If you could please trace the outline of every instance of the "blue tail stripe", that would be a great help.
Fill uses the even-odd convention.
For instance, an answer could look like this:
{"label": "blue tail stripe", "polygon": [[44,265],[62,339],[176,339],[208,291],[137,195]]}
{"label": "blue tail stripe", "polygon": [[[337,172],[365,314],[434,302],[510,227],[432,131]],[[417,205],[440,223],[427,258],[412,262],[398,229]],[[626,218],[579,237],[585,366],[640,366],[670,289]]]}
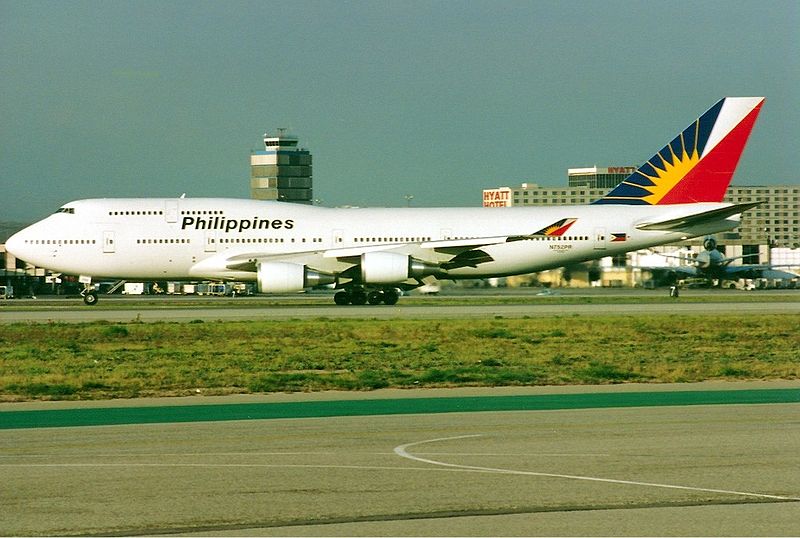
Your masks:
{"label": "blue tail stripe", "polygon": [[653,193],[641,187],[636,186],[625,183],[621,183],[615,188],[613,192],[613,196],[618,197],[631,197],[642,198]]}
{"label": "blue tail stripe", "polygon": [[640,198],[618,198],[606,198],[597,199],[593,204],[602,204],[625,205],[652,205]]}
{"label": "blue tail stripe", "polygon": [[672,150],[672,153],[680,157],[684,154],[684,151],[682,137],[680,135],[672,141],[670,145]]}
{"label": "blue tail stripe", "polygon": [[698,121],[699,126],[698,131],[698,139],[697,146],[698,154],[702,155],[702,153],[709,138],[714,125],[718,117],[725,100],[724,98],[715,105],[700,117]]}
{"label": "blue tail stripe", "polygon": [[644,176],[657,177],[656,172],[650,162],[648,162],[643,165],[635,172],[628,178],[624,181],[627,181],[633,177],[640,174]]}
{"label": "blue tail stripe", "polygon": [[644,187],[648,187],[655,186],[655,183],[649,178],[637,172],[628,177],[624,182],[638,185]]}
{"label": "blue tail stripe", "polygon": [[[664,163],[671,165],[673,164],[673,155],[670,148],[669,144],[663,148],[659,153],[659,155]],[[666,168],[666,165],[663,167]]]}
{"label": "blue tail stripe", "polygon": [[691,155],[696,147],[696,138],[698,122],[695,122],[688,128],[683,132],[683,136],[684,146],[687,152],[687,153]]}

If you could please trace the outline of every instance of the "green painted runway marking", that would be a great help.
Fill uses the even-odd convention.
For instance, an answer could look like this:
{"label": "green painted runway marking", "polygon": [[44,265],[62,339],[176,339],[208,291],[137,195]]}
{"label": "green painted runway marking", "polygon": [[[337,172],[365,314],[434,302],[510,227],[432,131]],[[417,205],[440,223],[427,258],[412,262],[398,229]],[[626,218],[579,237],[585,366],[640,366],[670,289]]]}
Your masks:
{"label": "green painted runway marking", "polygon": [[363,400],[295,402],[245,404],[221,404],[155,407],[121,407],[18,411],[0,411],[0,429],[40,428],[218,421],[278,419],[469,412],[527,411],[573,409],[738,404],[800,403],[800,389],[755,389],[747,390],[652,392],[610,393],[433,398],[387,399]]}

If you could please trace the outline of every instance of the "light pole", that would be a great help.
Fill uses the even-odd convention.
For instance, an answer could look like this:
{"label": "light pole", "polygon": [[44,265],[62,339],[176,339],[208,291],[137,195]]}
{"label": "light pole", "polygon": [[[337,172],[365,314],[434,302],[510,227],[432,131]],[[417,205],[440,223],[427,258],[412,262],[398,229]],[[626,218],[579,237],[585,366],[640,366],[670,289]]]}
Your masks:
{"label": "light pole", "polygon": [[410,194],[403,195],[406,202],[407,207],[410,207],[411,201],[412,200],[414,199],[414,196]]}

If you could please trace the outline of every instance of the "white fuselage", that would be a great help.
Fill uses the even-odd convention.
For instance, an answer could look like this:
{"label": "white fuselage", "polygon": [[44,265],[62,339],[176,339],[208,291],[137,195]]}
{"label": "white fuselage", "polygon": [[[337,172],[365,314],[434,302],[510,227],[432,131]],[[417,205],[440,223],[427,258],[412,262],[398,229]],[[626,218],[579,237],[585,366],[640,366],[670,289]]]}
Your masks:
{"label": "white fuselage", "polygon": [[[433,263],[446,262],[460,246],[471,245],[489,255],[492,261],[448,270],[447,278],[475,278],[530,273],[734,228],[738,223],[738,215],[679,232],[636,229],[638,225],[727,206],[731,204],[679,204],[667,206],[603,205],[495,208],[329,208],[274,202],[217,198],[155,199],[103,199],[81,200],[64,205],[58,212],[14,235],[7,244],[8,250],[22,260],[58,273],[107,278],[161,280],[196,279],[255,280],[256,273],[236,267],[230,260],[267,259],[305,264],[319,271],[338,273],[353,265],[352,258],[369,251],[399,252]],[[527,236],[563,218],[578,219],[561,237],[532,237],[522,240],[481,242],[478,238]]]}

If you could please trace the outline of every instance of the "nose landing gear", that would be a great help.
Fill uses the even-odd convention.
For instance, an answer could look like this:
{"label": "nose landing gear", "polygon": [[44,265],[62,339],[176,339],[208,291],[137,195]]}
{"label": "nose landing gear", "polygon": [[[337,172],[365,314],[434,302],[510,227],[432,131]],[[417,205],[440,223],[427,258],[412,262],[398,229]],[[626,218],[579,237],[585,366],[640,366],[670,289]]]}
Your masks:
{"label": "nose landing gear", "polygon": [[96,289],[90,285],[86,285],[85,289],[80,293],[83,298],[83,302],[88,306],[93,306],[97,304],[98,300],[98,295]]}

